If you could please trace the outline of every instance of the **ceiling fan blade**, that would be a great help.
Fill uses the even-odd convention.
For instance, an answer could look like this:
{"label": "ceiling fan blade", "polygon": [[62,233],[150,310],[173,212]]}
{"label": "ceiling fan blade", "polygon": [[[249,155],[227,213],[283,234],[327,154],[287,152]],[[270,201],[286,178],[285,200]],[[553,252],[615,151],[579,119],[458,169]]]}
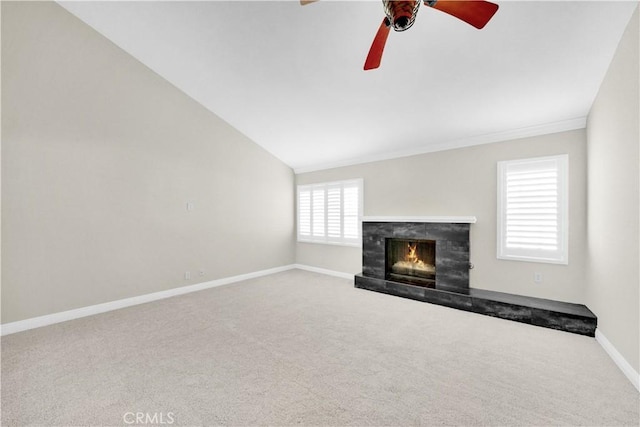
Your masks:
{"label": "ceiling fan blade", "polygon": [[374,39],[364,65],[364,70],[368,70],[378,68],[380,65],[384,48],[389,34],[390,28],[390,23],[386,17],[382,22]]}
{"label": "ceiling fan blade", "polygon": [[473,0],[463,0],[459,1],[451,0],[438,0],[434,2],[425,0],[424,4],[453,16],[479,29],[483,28],[495,14],[499,7],[498,5],[487,1]]}
{"label": "ceiling fan blade", "polygon": [[300,0],[300,4],[304,6],[305,5],[318,1],[319,0]]}

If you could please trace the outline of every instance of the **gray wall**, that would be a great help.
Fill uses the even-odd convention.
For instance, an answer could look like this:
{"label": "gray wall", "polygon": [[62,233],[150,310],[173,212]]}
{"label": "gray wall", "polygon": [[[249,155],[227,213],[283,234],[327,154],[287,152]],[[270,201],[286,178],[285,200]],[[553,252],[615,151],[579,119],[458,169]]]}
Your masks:
{"label": "gray wall", "polygon": [[640,371],[639,353],[640,321],[639,315],[640,307],[640,242],[640,133],[639,80],[640,44],[639,13],[637,8],[623,36],[588,118],[588,245],[587,304],[598,317],[598,328],[625,358],[636,371]]}
{"label": "gray wall", "polygon": [[[477,217],[478,223],[471,225],[471,260],[475,266],[470,275],[470,287],[480,288],[578,303],[584,303],[584,267],[586,239],[586,132],[581,130],[567,132],[383,161],[300,174],[295,177],[298,184],[364,177],[364,214],[369,216],[388,215],[472,215]],[[496,258],[497,161],[560,154],[569,154],[570,222],[569,265],[560,265],[500,260]],[[297,263],[350,273],[361,272],[362,261],[360,248],[297,243]],[[533,280],[535,271],[543,274],[543,283],[535,284]]]}
{"label": "gray wall", "polygon": [[[3,323],[294,263],[294,176],[292,170],[53,2],[2,2],[2,256],[2,319]],[[186,211],[186,202],[194,203],[194,211]],[[191,271],[192,280],[184,280],[185,271]],[[202,268],[205,276],[196,274]]]}

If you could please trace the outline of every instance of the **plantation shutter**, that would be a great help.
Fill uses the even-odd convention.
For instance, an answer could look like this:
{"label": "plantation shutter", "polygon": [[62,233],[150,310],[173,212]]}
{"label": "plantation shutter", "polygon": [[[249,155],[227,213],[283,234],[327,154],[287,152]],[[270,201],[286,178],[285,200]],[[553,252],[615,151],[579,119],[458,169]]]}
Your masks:
{"label": "plantation shutter", "polygon": [[344,237],[348,239],[358,239],[360,235],[360,225],[359,221],[360,209],[360,187],[355,183],[344,186],[343,222],[344,230]]}
{"label": "plantation shutter", "polygon": [[298,186],[298,240],[311,242],[359,245],[361,241],[362,191],[362,180],[354,180]]}
{"label": "plantation shutter", "polygon": [[311,191],[307,189],[308,190],[300,190],[298,193],[298,233],[300,236],[309,237],[311,236]]}
{"label": "plantation shutter", "polygon": [[325,237],[325,223],[324,219],[325,211],[325,192],[324,188],[315,188],[312,192],[312,236],[317,237]]}
{"label": "plantation shutter", "polygon": [[548,262],[566,263],[566,238],[567,220],[566,182],[567,160],[566,155],[499,163],[499,228],[498,257],[501,258]]}
{"label": "plantation shutter", "polygon": [[342,205],[342,190],[340,185],[334,185],[329,185],[327,189],[327,235],[329,239],[340,239],[342,236],[341,217],[342,211],[341,207]]}

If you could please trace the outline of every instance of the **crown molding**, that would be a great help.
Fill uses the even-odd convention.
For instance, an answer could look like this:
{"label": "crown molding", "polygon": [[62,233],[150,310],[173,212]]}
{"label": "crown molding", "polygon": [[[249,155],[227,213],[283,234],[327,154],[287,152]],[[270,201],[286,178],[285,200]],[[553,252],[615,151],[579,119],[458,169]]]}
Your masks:
{"label": "crown molding", "polygon": [[379,161],[389,160],[423,154],[473,146],[519,139],[586,128],[587,116],[573,119],[544,124],[466,138],[438,143],[406,150],[395,151],[375,155],[365,156],[359,158],[302,167],[294,168],[294,173],[299,174]]}

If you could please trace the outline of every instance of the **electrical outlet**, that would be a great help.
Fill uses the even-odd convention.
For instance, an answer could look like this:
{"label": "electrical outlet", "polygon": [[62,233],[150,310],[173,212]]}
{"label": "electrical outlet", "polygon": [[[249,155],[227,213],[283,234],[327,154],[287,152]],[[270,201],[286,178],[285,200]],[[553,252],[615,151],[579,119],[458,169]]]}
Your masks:
{"label": "electrical outlet", "polygon": [[189,280],[191,279],[191,275],[190,271],[186,271],[185,274],[185,280]]}
{"label": "electrical outlet", "polygon": [[186,207],[187,211],[193,211],[194,209],[194,203],[192,202],[187,202]]}
{"label": "electrical outlet", "polygon": [[201,269],[198,273],[200,277],[203,277],[205,275],[205,271]]}
{"label": "electrical outlet", "polygon": [[534,274],[534,283],[542,283],[543,279],[542,273],[536,272]]}

